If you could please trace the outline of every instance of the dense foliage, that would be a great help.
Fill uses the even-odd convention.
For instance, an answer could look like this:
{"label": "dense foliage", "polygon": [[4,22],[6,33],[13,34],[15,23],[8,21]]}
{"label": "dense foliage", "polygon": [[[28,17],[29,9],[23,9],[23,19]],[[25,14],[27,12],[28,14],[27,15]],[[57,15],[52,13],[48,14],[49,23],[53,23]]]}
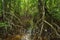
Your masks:
{"label": "dense foliage", "polygon": [[[60,28],[60,1],[58,0],[59,1],[55,0],[0,0],[0,31],[4,30],[2,31],[4,32],[0,32],[1,34],[0,35],[3,35],[5,37],[7,36],[3,34],[8,34],[7,40],[9,39],[9,35],[11,35],[15,38],[13,35],[15,35],[19,34],[19,35],[23,34],[24,36],[28,34],[30,34],[30,36],[33,35],[32,38],[34,40],[40,39],[36,37],[38,37],[38,36],[43,38],[40,40],[46,40],[50,39],[46,37],[51,37],[49,38],[54,37],[58,37],[56,36],[60,37],[60,30],[59,32]],[[10,39],[13,40],[13,39],[14,38]],[[20,35],[19,38],[20,40]],[[45,37],[47,38],[44,38]]]}
{"label": "dense foliage", "polygon": [[55,0],[46,0],[46,6],[48,10],[48,11],[55,19],[60,20],[60,7],[59,9],[60,5],[60,1],[58,0],[59,1]]}

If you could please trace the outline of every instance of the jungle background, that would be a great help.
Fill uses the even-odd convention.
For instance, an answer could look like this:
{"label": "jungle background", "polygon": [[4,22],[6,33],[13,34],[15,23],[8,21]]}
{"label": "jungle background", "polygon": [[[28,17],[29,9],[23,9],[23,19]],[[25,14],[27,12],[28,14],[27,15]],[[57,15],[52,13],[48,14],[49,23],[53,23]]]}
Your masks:
{"label": "jungle background", "polygon": [[60,0],[0,0],[0,40],[60,40]]}

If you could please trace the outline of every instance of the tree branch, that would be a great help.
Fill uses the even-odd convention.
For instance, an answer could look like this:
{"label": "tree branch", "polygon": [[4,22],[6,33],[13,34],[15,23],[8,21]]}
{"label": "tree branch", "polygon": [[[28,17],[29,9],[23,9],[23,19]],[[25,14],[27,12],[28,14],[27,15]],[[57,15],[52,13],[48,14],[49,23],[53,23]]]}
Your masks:
{"label": "tree branch", "polygon": [[52,24],[55,25],[59,30],[60,28],[60,26],[53,22]]}
{"label": "tree branch", "polygon": [[44,0],[39,0],[40,2],[39,3],[41,4],[41,8],[42,18],[42,23],[41,27],[40,36],[41,36],[43,29],[44,25],[45,15],[45,9],[44,4]]}
{"label": "tree branch", "polygon": [[48,22],[45,20],[43,21],[47,24],[55,31],[56,35],[60,37],[60,35],[57,31],[53,26],[53,25]]}

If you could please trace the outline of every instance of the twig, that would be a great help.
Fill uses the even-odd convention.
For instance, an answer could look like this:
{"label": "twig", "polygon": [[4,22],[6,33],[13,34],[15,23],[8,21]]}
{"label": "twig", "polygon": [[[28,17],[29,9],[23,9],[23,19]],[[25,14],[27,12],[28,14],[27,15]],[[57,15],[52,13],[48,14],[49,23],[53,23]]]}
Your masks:
{"label": "twig", "polygon": [[43,21],[47,24],[55,31],[56,35],[60,37],[60,35],[57,31],[53,26],[53,25],[48,22],[45,20]]}

